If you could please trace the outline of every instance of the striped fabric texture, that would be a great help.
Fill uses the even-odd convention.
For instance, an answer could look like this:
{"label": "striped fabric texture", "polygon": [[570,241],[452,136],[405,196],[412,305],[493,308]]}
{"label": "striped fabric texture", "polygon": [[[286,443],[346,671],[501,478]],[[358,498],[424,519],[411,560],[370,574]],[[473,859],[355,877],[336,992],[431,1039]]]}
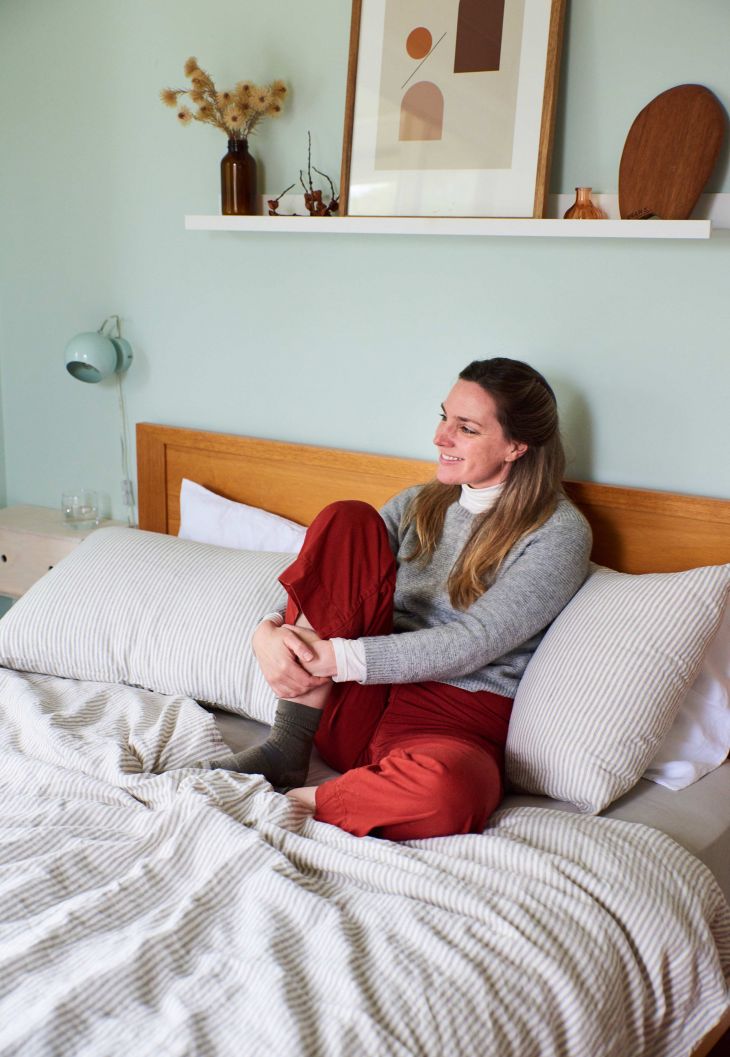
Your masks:
{"label": "striped fabric texture", "polygon": [[507,775],[512,784],[525,791],[571,802],[584,812],[598,813],[632,787],[639,779],[671,725],[684,694],[699,669],[703,654],[719,625],[730,586],[730,565],[700,568],[681,573],[631,575],[596,566],[583,587],[549,629],[525,672],[514,702],[506,749]]}
{"label": "striped fabric texture", "polygon": [[495,816],[485,834],[397,844],[374,838],[360,839],[313,820],[259,777],[193,769],[189,764],[220,749],[209,715],[191,700],[165,699],[145,691],[0,671],[0,1055],[70,1057],[437,1057],[685,1057],[730,1005],[730,911],[708,869],[669,838],[645,826],[533,808],[512,808]]}
{"label": "striped fabric texture", "polygon": [[276,578],[292,561],[291,554],[238,551],[133,529],[110,527],[96,531],[31,588],[0,622],[0,664],[9,668],[77,679],[138,686],[165,694],[184,695],[270,724],[273,720],[276,699],[262,676],[251,649],[250,638],[261,616],[285,605],[285,594]]}

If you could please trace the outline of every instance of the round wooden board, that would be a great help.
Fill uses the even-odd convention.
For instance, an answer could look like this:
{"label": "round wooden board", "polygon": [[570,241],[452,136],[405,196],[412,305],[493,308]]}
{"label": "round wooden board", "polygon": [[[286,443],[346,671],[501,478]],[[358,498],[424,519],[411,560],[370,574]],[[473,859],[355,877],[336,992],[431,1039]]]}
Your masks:
{"label": "round wooden board", "polygon": [[619,212],[623,219],[654,216],[663,219],[688,219],[691,214],[716,162],[725,132],[728,117],[716,96],[703,85],[687,84],[672,88],[660,94],[639,113],[629,131],[621,158],[619,173]]}

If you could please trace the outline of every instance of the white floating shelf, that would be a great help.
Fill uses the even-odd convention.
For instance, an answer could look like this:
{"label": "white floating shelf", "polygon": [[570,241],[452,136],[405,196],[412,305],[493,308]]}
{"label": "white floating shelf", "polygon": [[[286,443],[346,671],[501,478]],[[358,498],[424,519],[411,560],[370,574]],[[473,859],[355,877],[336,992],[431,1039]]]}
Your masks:
{"label": "white floating shelf", "polygon": [[344,235],[423,235],[505,237],[688,239],[709,239],[711,232],[711,220],[591,220],[418,217],[357,217],[257,216],[239,217],[215,215],[193,215],[184,217],[187,230]]}

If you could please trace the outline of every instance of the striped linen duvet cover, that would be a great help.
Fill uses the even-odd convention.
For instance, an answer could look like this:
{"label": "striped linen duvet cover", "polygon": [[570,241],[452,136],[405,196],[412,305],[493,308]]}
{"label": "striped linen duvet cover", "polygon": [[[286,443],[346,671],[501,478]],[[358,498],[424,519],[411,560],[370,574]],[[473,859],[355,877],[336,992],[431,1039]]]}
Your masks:
{"label": "striped linen duvet cover", "polygon": [[497,813],[484,834],[397,844],[373,838],[359,839],[311,819],[259,777],[196,770],[191,764],[225,749],[209,714],[189,698],[174,698],[126,687],[0,670],[0,1055],[166,1055],[308,1057],[455,1055],[466,1057],[684,1057],[730,1005],[730,911],[708,869],[666,836],[641,825],[528,807]]}

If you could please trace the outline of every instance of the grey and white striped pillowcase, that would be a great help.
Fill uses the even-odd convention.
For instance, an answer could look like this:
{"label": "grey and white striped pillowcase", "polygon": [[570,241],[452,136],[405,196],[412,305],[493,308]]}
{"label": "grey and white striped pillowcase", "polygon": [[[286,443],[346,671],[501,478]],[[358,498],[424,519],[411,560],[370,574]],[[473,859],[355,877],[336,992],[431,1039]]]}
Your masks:
{"label": "grey and white striped pillowcase", "polygon": [[523,790],[571,802],[585,812],[598,813],[637,783],[673,720],[683,696],[698,671],[704,653],[721,620],[730,585],[730,565],[699,568],[680,573],[631,575],[596,566],[585,584],[550,627],[524,674],[515,699],[506,748],[508,780]]}
{"label": "grey and white striped pillowcase", "polygon": [[251,650],[250,637],[262,615],[284,606],[285,594],[276,578],[294,560],[291,554],[242,551],[197,543],[146,531],[111,527],[97,530],[29,590],[0,622],[0,664],[9,668],[83,680],[133,685],[166,694],[182,694],[270,724],[274,718],[275,698],[262,676]]}

